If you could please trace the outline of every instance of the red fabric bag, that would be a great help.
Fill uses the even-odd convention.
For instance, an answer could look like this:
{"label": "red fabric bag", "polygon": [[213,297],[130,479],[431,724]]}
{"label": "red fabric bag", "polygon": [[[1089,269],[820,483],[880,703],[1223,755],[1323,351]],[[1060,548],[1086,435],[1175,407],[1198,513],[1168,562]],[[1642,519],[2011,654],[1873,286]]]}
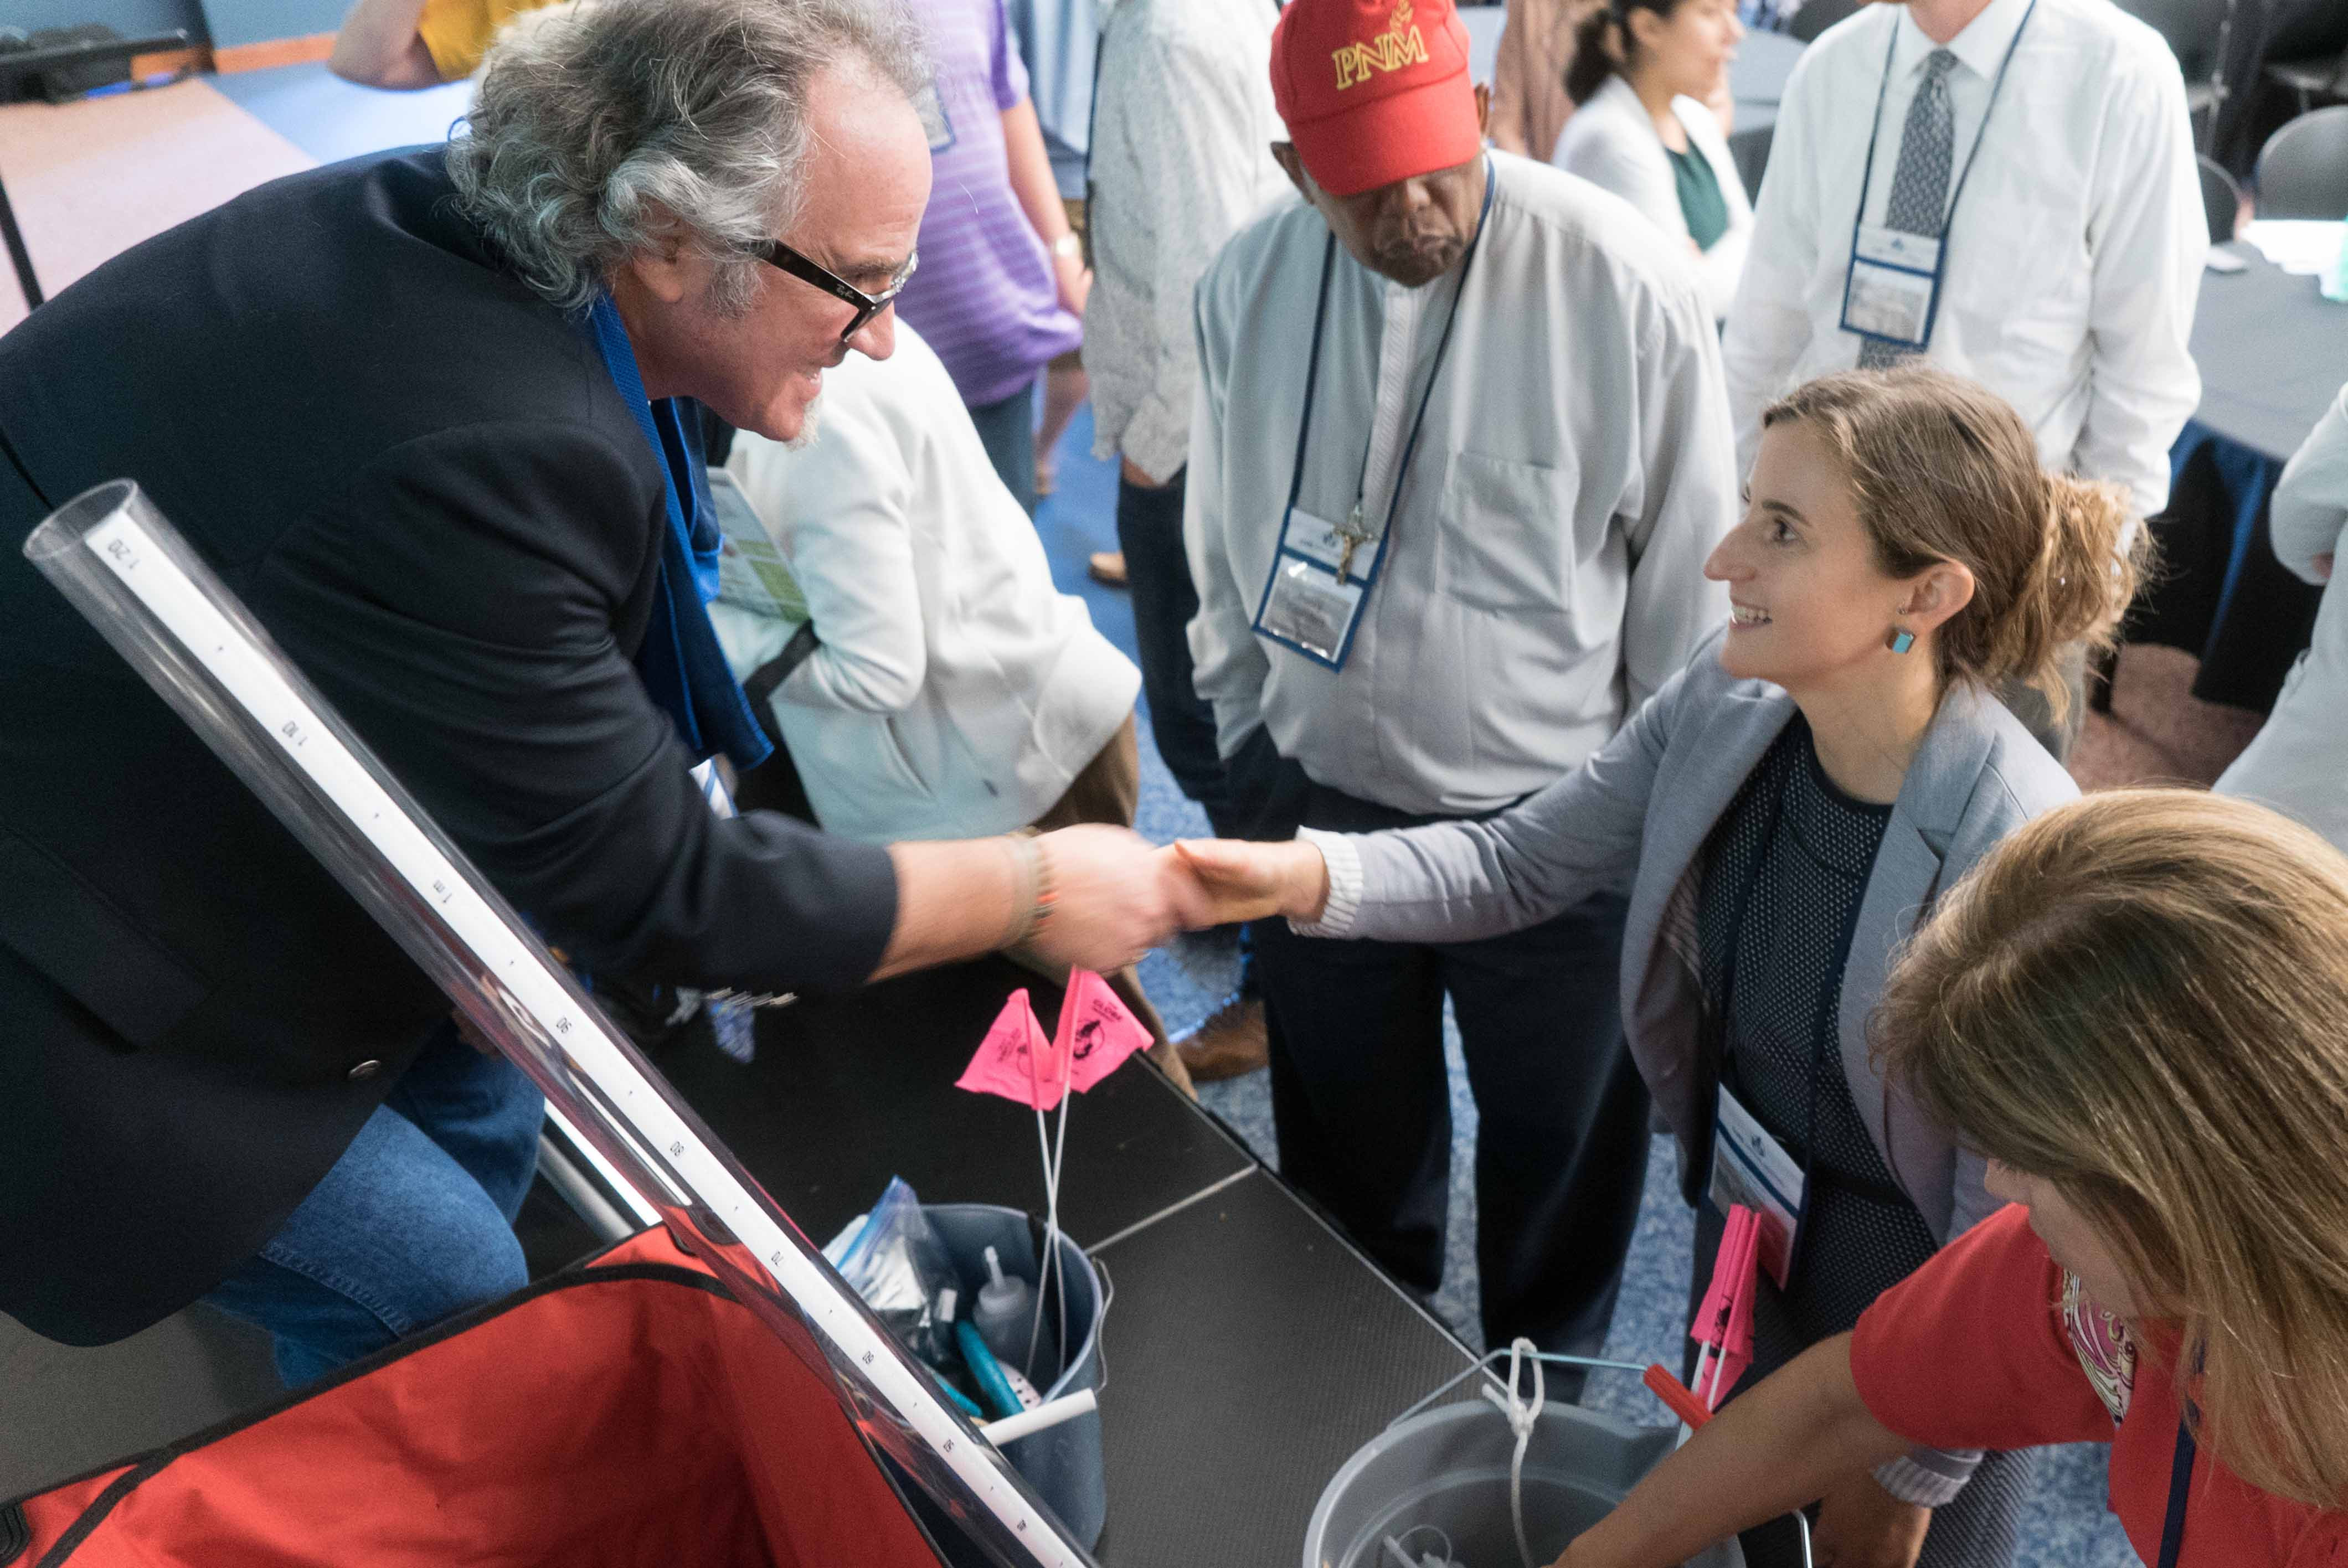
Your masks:
{"label": "red fabric bag", "polygon": [[810,1367],[658,1229],[493,1305],[402,1343],[281,1404],[0,1508],[0,1568],[433,1568],[561,1563],[566,1568],[938,1568],[939,1559],[846,1412],[829,1376]]}

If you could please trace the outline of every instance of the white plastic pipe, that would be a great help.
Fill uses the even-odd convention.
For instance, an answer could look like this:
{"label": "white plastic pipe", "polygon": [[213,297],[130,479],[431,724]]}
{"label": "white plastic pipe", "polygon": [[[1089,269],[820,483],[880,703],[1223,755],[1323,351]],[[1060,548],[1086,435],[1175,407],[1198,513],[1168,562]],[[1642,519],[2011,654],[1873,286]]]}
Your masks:
{"label": "white plastic pipe", "polygon": [[1080,1389],[1013,1416],[979,1426],[980,1434],[997,1448],[1093,1411],[1098,1409],[1094,1390]]}

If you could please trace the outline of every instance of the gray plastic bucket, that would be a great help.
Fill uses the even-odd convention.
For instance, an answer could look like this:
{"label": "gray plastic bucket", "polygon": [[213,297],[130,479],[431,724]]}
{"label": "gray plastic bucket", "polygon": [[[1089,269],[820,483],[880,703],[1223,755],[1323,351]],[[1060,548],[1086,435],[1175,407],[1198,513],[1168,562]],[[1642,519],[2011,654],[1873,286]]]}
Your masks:
{"label": "gray plastic bucket", "polygon": [[[1087,1550],[1097,1544],[1106,1519],[1106,1484],[1100,1414],[1097,1409],[1004,1446],[1003,1453]],[[978,1286],[987,1279],[983,1250],[994,1245],[1004,1273],[1036,1282],[1038,1247],[1028,1214],[1010,1207],[974,1204],[922,1205],[961,1279],[963,1302],[975,1302]],[[1040,1392],[1045,1400],[1099,1386],[1102,1292],[1098,1276],[1081,1250],[1063,1234],[1059,1238],[1060,1275],[1067,1283],[1067,1346],[1060,1376]],[[1056,1334],[1057,1310],[1046,1297],[1046,1322]]]}
{"label": "gray plastic bucket", "polygon": [[[1447,1536],[1453,1557],[1469,1568],[1520,1568],[1511,1516],[1509,1476],[1516,1439],[1500,1409],[1478,1399],[1436,1409],[1397,1422],[1355,1453],[1330,1481],[1311,1518],[1303,1551],[1303,1568],[1392,1568],[1381,1553],[1383,1538],[1430,1524]],[[1545,1405],[1526,1454],[1522,1487],[1527,1541],[1539,1565],[1552,1563],[1576,1535],[1599,1521],[1674,1446],[1678,1428],[1640,1426],[1570,1404]],[[1731,1541],[1689,1559],[1689,1568],[1738,1568],[1743,1554]],[[1432,1534],[1423,1532],[1406,1543],[1413,1557],[1437,1545]]]}

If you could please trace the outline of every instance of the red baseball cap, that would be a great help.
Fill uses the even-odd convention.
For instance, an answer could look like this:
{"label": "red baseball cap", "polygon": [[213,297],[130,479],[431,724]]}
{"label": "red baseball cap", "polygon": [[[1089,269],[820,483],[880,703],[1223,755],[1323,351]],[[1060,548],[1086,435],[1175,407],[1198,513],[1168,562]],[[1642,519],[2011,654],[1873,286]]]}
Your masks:
{"label": "red baseball cap", "polygon": [[1272,46],[1272,77],[1275,105],[1310,175],[1333,196],[1348,196],[1466,163],[1481,149],[1481,135],[1468,64],[1468,36],[1450,0],[1290,0],[1276,25]]}

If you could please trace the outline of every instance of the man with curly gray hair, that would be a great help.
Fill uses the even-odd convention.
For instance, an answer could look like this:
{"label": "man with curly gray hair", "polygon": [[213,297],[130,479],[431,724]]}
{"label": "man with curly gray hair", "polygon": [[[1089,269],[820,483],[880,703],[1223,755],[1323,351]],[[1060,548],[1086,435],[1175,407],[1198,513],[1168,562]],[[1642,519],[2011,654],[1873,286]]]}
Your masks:
{"label": "man with curly gray hair", "polygon": [[795,436],[821,374],[852,349],[887,358],[894,317],[865,308],[870,298],[892,298],[913,267],[912,239],[928,200],[927,147],[910,105],[927,85],[920,36],[901,14],[862,0],[698,0],[667,6],[633,0],[584,0],[521,17],[499,40],[464,130],[446,150],[458,210],[530,288],[561,311],[586,311],[606,291],[620,312],[652,395],[685,391],[735,425],[782,440]]}
{"label": "man with curly gray hair", "polygon": [[1026,837],[882,846],[840,842],[769,813],[715,817],[687,769],[720,752],[747,768],[769,749],[717,649],[703,602],[716,548],[693,401],[778,440],[799,435],[826,371],[851,350],[885,358],[931,179],[914,34],[881,0],[589,0],[528,18],[492,56],[469,128],[452,144],[348,162],[269,184],[114,260],[0,339],[0,1310],[69,1343],[117,1339],[201,1296],[272,1331],[285,1378],[298,1383],[523,1282],[510,1219],[530,1178],[541,1108],[526,1080],[457,1040],[444,998],[238,782],[57,597],[12,548],[49,511],[95,483],[135,477],[320,690],[519,909],[594,973],[748,990],[832,988],[1024,942],[1052,962],[1113,970],[1176,926],[1190,897],[1138,837],[1101,825]]}

